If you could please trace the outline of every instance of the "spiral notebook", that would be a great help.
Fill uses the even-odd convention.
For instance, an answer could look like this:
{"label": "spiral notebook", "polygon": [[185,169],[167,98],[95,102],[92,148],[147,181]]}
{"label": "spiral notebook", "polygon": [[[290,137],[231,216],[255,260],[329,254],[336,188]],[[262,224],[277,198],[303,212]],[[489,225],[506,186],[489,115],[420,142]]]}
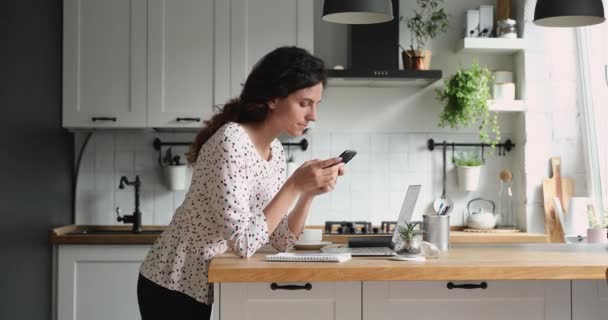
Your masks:
{"label": "spiral notebook", "polygon": [[266,261],[276,261],[299,262],[342,262],[347,261],[351,259],[351,253],[311,253],[307,254],[293,253],[280,253],[273,255],[266,255]]}

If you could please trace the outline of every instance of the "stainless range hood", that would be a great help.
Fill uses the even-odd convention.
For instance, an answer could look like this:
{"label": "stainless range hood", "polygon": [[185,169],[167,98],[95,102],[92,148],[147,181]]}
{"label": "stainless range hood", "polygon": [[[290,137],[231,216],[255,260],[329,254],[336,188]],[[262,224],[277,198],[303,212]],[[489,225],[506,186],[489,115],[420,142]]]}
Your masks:
{"label": "stainless range hood", "polygon": [[405,70],[399,69],[400,62],[399,55],[399,0],[392,0],[394,20],[382,23],[349,26],[348,65],[344,70],[329,69],[329,86],[354,86],[375,87],[408,86],[426,86],[442,78],[442,70]]}

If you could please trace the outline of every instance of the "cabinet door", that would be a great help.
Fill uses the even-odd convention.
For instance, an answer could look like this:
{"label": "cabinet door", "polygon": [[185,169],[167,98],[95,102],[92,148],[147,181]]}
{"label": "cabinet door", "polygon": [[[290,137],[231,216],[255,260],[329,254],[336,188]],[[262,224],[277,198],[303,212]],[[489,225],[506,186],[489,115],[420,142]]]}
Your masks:
{"label": "cabinet door", "polygon": [[[149,0],[148,19],[149,23],[148,64],[148,127],[200,127],[203,121],[210,117],[215,103],[214,80],[216,72],[227,65],[216,64],[214,41],[227,42],[229,37],[222,37],[221,28],[215,28],[216,21],[227,20],[227,12],[222,11],[222,0]],[[220,53],[221,57],[228,53]]]}
{"label": "cabinet door", "polygon": [[573,316],[572,320],[602,320],[608,318],[608,283],[604,280],[578,280],[572,282],[572,312]]}
{"label": "cabinet door", "polygon": [[306,0],[231,0],[231,70],[231,97],[240,94],[241,84],[245,82],[246,77],[255,63],[267,53],[280,46],[299,46],[313,52],[313,26],[314,14],[313,9],[314,1]]}
{"label": "cabinet door", "polygon": [[57,254],[57,318],[62,320],[83,319],[91,320],[100,319],[140,319],[137,300],[136,287],[140,265],[146,256],[149,246],[112,246],[60,245]]}
{"label": "cabinet door", "polygon": [[147,5],[146,0],[64,0],[63,71],[63,126],[74,128],[103,127],[137,128],[146,126],[146,18]]}
{"label": "cabinet door", "polygon": [[[392,282],[363,282],[363,319],[395,319],[407,317],[422,320],[430,319],[479,320],[491,319],[496,320],[570,320],[570,281],[487,281],[487,289],[447,289],[447,281],[396,281]],[[480,284],[479,280],[472,282],[452,282],[456,284]]]}
{"label": "cabinet door", "polygon": [[270,283],[260,283],[220,284],[221,308],[220,314],[222,320],[239,319],[254,319],[281,320],[285,319],[300,320],[307,320],[311,319],[318,320],[341,319],[348,320],[361,319],[361,282],[325,282],[323,283],[310,283],[310,289],[291,290],[281,289],[280,286],[290,285],[305,286],[305,283],[277,283],[277,287],[273,290]]}

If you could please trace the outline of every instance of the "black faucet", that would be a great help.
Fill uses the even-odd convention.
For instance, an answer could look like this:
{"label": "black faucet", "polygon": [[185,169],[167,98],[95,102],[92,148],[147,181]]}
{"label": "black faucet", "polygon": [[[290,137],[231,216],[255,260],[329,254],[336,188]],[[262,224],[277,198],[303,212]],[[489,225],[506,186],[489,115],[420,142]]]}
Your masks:
{"label": "black faucet", "polygon": [[132,223],[133,225],[132,233],[142,233],[141,219],[142,215],[139,208],[140,200],[140,190],[141,182],[138,176],[136,174],[135,181],[129,182],[126,176],[122,176],[120,180],[119,188],[124,189],[125,185],[134,186],[135,190],[135,212],[131,215],[123,215],[121,218],[119,208],[117,208],[117,222]]}

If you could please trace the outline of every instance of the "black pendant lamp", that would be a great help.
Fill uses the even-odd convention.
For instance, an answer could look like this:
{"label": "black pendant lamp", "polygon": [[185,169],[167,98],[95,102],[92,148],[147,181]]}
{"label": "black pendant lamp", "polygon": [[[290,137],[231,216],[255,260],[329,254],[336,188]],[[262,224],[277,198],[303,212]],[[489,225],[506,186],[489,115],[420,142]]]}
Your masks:
{"label": "black pendant lamp", "polygon": [[393,19],[393,12],[391,0],[325,0],[323,10],[323,20],[334,23],[351,24],[367,24],[380,23],[390,21]]}
{"label": "black pendant lamp", "polygon": [[537,0],[534,16],[534,23],[540,26],[549,27],[578,27],[594,25],[605,21],[604,10],[602,0]]}

